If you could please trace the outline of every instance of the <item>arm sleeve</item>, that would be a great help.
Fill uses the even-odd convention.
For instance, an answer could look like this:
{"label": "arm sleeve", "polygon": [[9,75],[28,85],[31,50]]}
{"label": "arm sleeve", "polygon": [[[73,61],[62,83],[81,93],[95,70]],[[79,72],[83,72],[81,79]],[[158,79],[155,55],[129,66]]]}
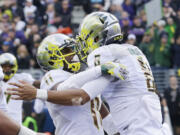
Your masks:
{"label": "arm sleeve", "polygon": [[60,84],[57,88],[57,90],[62,90],[72,88],[78,88],[82,87],[85,83],[93,80],[96,79],[101,76],[101,67],[99,66],[95,67],[94,67],[85,71],[84,71],[72,76],[67,80]]}
{"label": "arm sleeve", "polygon": [[83,85],[81,88],[82,89],[90,96],[90,99],[94,99],[97,95],[101,94],[104,89],[110,84],[110,80],[104,77],[99,77],[98,79],[91,81]]}

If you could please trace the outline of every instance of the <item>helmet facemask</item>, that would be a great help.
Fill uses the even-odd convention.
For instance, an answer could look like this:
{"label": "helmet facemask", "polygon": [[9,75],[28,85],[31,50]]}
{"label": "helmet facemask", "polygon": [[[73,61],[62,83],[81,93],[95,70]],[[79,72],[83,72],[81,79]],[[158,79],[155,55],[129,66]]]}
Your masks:
{"label": "helmet facemask", "polygon": [[61,50],[60,53],[62,57],[61,57],[63,61],[64,65],[63,69],[71,72],[76,72],[80,70],[80,64],[79,60],[75,61],[74,61],[73,57],[74,58],[76,54],[74,50],[75,49],[70,47],[67,47],[59,49]]}

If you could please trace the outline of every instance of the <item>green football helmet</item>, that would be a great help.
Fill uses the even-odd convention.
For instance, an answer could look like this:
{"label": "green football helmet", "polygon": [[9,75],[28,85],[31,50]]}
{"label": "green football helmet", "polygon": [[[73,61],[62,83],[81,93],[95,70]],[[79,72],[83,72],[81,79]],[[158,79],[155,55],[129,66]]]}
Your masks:
{"label": "green football helmet", "polygon": [[80,55],[80,59],[84,61],[89,53],[95,49],[101,46],[106,45],[117,42],[123,39],[123,36],[121,32],[121,28],[118,20],[115,16],[109,13],[105,12],[94,12],[86,16],[80,26],[80,32],[78,37],[77,35],[77,40],[79,44],[78,48],[80,52],[79,55]]}
{"label": "green football helmet", "polygon": [[71,57],[71,59],[75,56],[75,49],[74,49],[76,44],[75,40],[72,39],[65,35],[61,34],[53,34],[48,36],[40,43],[40,45],[38,49],[36,59],[37,57],[37,61],[41,68],[47,71],[54,69],[60,69],[67,70],[73,72],[77,72],[80,68],[80,62],[71,60],[70,61],[66,58]]}
{"label": "green football helmet", "polygon": [[[12,78],[17,71],[18,69],[17,59],[16,58],[13,54],[9,53],[4,53],[0,55],[0,65],[2,66],[4,75],[4,80],[8,81],[8,80]],[[10,70],[9,71],[5,71],[4,68],[5,64],[6,65],[10,66]]]}

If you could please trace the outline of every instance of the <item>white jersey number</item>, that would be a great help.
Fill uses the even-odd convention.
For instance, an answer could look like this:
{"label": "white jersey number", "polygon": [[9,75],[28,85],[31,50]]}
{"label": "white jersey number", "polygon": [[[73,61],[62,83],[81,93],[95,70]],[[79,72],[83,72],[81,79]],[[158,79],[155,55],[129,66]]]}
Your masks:
{"label": "white jersey number", "polygon": [[93,121],[95,126],[96,126],[97,129],[101,129],[100,128],[102,124],[102,119],[99,120],[98,118],[100,117],[97,115],[101,114],[99,112],[101,104],[100,105],[101,101],[100,103],[100,98],[98,97],[94,98],[96,99],[91,100],[91,113],[93,117]]}

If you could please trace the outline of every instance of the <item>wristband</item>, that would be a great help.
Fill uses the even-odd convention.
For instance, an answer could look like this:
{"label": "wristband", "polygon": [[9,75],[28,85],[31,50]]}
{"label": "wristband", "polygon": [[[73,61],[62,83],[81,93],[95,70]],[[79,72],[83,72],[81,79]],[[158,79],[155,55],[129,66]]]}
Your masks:
{"label": "wristband", "polygon": [[48,99],[48,91],[43,89],[37,89],[36,99],[37,97],[37,99],[46,100]]}

